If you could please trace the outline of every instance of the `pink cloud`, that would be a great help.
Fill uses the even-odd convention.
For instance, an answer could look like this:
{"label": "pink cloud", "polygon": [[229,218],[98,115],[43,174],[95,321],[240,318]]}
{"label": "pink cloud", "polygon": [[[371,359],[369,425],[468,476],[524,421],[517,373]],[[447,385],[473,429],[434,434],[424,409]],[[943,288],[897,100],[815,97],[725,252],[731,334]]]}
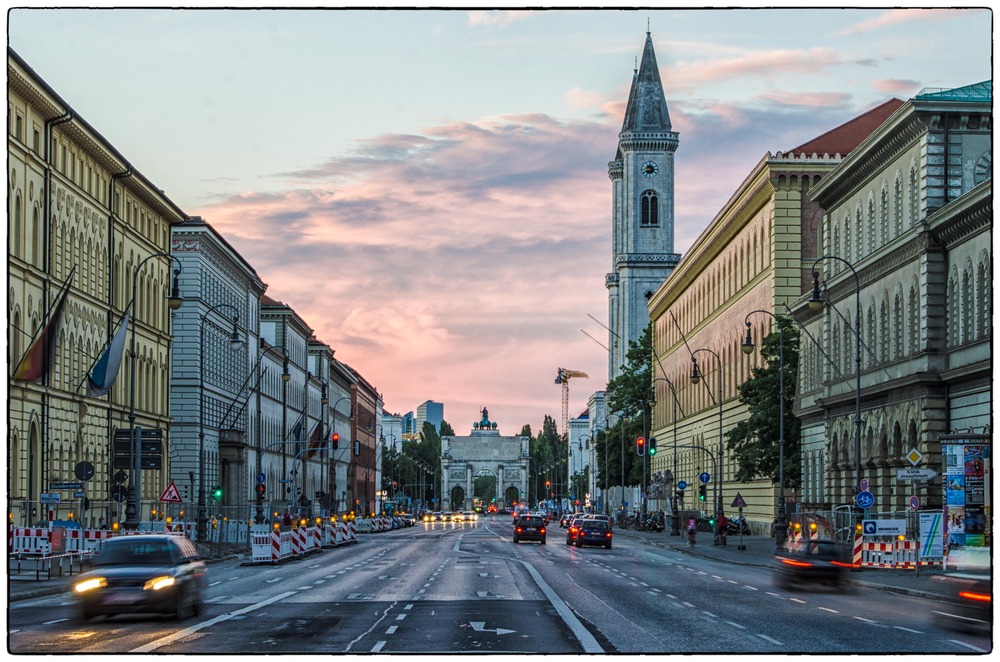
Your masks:
{"label": "pink cloud", "polygon": [[862,21],[844,30],[834,33],[833,37],[851,36],[914,21],[939,21],[973,11],[982,11],[984,10],[942,8],[909,8],[907,9],[894,9],[888,10],[876,17]]}
{"label": "pink cloud", "polygon": [[901,79],[880,79],[875,82],[875,89],[886,94],[909,96],[922,86],[918,81]]}
{"label": "pink cloud", "polygon": [[666,72],[665,83],[667,88],[689,91],[709,80],[714,81],[745,77],[751,75],[773,76],[780,73],[814,74],[823,69],[845,63],[836,50],[825,48],[814,48],[806,51],[801,51],[781,49],[777,50],[749,52],[737,57],[727,59],[703,61],[691,63],[680,61]]}

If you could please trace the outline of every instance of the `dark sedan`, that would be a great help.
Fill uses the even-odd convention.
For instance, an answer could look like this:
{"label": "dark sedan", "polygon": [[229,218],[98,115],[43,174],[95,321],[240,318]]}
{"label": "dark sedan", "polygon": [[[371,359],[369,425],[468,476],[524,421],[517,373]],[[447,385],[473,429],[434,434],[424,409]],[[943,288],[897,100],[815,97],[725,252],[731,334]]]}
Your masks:
{"label": "dark sedan", "polygon": [[575,539],[575,544],[579,549],[586,545],[599,545],[611,550],[612,544],[612,532],[607,521],[592,519],[583,519],[578,522],[577,533]]}
{"label": "dark sedan", "polygon": [[811,584],[827,584],[840,587],[844,579],[844,571],[852,567],[848,560],[844,546],[835,540],[818,539],[814,540],[804,540],[790,544],[776,555],[776,582],[779,587],[790,588]]}
{"label": "dark sedan", "polygon": [[546,530],[544,520],[540,517],[536,515],[520,515],[514,523],[513,540],[515,544],[528,540],[539,541],[542,545],[546,544]]}
{"label": "dark sedan", "polygon": [[201,610],[205,587],[206,568],[192,542],[180,536],[166,535],[129,535],[109,539],[93,560],[93,569],[80,575],[73,588],[80,620],[86,621],[96,616],[124,613],[168,613],[181,620],[198,614]]}

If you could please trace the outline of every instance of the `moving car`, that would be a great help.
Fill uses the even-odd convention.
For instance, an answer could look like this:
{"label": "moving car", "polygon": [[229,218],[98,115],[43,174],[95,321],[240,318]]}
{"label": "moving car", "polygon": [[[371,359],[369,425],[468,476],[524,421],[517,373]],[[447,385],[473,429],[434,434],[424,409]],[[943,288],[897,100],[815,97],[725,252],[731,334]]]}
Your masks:
{"label": "moving car", "polygon": [[544,521],[541,517],[534,515],[520,515],[514,523],[513,540],[515,544],[525,540],[534,540],[539,542],[543,545],[546,544],[546,530]]}
{"label": "moving car", "polygon": [[578,522],[575,544],[579,549],[586,545],[599,545],[603,546],[607,549],[611,549],[612,545],[612,532],[609,525],[606,521],[595,519],[584,518]]}
{"label": "moving car", "polygon": [[608,524],[609,528],[613,530],[613,525],[609,517],[605,515],[597,514],[586,514],[583,518],[603,521]]}
{"label": "moving car", "polygon": [[468,522],[473,522],[477,521],[478,517],[473,511],[463,511],[461,514],[461,521]]}
{"label": "moving car", "polygon": [[442,511],[440,521],[444,522],[448,522],[455,521],[455,514],[450,511]]}
{"label": "moving car", "polygon": [[579,527],[583,524],[583,518],[577,517],[570,521],[567,531],[566,542],[567,545],[575,543],[579,531]]}
{"label": "moving car", "polygon": [[180,620],[199,614],[202,608],[206,577],[206,567],[192,542],[180,536],[160,534],[123,536],[109,539],[93,560],[93,569],[80,575],[73,588],[78,618],[84,622],[96,616],[124,613],[168,613]]}
{"label": "moving car", "polygon": [[844,571],[852,567],[845,547],[837,541],[828,539],[814,539],[789,543],[788,547],[781,550],[776,554],[776,585],[785,588],[793,588],[815,583],[839,586],[844,582]]}
{"label": "moving car", "polygon": [[948,561],[948,569],[946,573],[934,578],[939,590],[934,593],[944,593],[947,597],[943,601],[932,603],[931,610],[937,623],[950,629],[974,631],[991,630],[993,621],[991,566],[990,548],[956,548],[949,550]]}

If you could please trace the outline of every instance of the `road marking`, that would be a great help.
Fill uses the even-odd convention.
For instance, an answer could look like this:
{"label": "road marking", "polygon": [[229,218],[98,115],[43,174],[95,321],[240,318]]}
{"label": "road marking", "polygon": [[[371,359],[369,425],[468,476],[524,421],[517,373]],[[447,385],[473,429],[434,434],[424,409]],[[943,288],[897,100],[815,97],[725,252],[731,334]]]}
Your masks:
{"label": "road marking", "polygon": [[780,594],[768,591],[765,591],[766,594],[775,597],[781,597]]}
{"label": "road marking", "polygon": [[397,621],[401,621],[405,619],[407,615],[405,614],[399,614],[396,619]]}
{"label": "road marking", "polygon": [[650,586],[648,584],[644,582],[640,582],[640,585],[644,586],[642,587],[646,587]]}
{"label": "road marking", "polygon": [[668,598],[673,599],[677,599],[676,596],[675,596],[671,594],[665,594]]}
{"label": "road marking", "polygon": [[746,629],[745,626],[735,623],[731,621],[724,621],[728,624],[734,627],[741,629]]}
{"label": "road marking", "polygon": [[962,641],[952,639],[951,642],[968,648],[976,652],[985,653],[989,651],[977,647]]}
{"label": "road marking", "polygon": [[655,592],[656,591],[650,590],[646,592],[654,596],[658,594]]}
{"label": "road marking", "polygon": [[776,645],[781,646],[785,645],[781,642],[765,635],[763,634],[758,633],[757,636]]}
{"label": "road marking", "polygon": [[296,594],[296,591],[287,591],[239,610],[222,614],[216,617],[177,631],[165,637],[157,639],[129,652],[134,653],[148,653],[179,640],[207,627],[220,623],[264,607]]}
{"label": "road marking", "polygon": [[413,606],[413,604],[407,604],[404,608],[404,610],[411,610]]}
{"label": "road marking", "polygon": [[922,634],[923,632],[921,631],[901,626],[892,626],[897,629],[898,629],[912,633],[918,634]]}
{"label": "road marking", "polygon": [[[220,579],[219,581],[217,581],[209,583],[209,586],[215,586],[222,583]],[[279,581],[277,580],[272,580],[275,581]]]}
{"label": "road marking", "polygon": [[796,602],[802,604],[809,604],[805,601],[797,598],[790,598],[790,601]]}
{"label": "road marking", "polygon": [[387,642],[383,640],[384,641],[378,641],[374,647],[372,648],[370,652],[375,653],[380,652],[384,646]]}
{"label": "road marking", "polygon": [[748,585],[744,585],[744,588],[755,591],[760,590],[756,588]]}
{"label": "road marking", "polygon": [[314,587],[312,586],[302,586],[297,589],[298,590],[308,590]]}
{"label": "road marking", "polygon": [[872,620],[857,616],[852,617],[854,618],[861,621],[874,624],[877,624],[877,621]]}
{"label": "road marking", "polygon": [[62,618],[54,620],[41,623],[44,625],[49,625],[59,623],[64,621],[68,621],[71,619],[65,618]]}
{"label": "road marking", "polygon": [[694,605],[688,602],[682,602],[682,604],[690,608],[694,608]]}
{"label": "road marking", "polygon": [[396,631],[398,626],[394,625],[391,626],[386,629],[386,634],[389,635],[394,634]]}
{"label": "road marking", "polygon": [[712,575],[712,578],[722,581],[724,579],[721,577],[716,575]]}
{"label": "road marking", "polygon": [[738,584],[739,583],[733,580],[727,580],[728,583],[734,584]]}
{"label": "road marking", "polygon": [[653,587],[651,590],[657,593],[660,593],[661,591],[660,589]]}
{"label": "road marking", "polygon": [[832,613],[841,613],[838,611],[830,608],[822,607],[818,607],[818,609],[826,611]]}
{"label": "road marking", "polygon": [[713,618],[718,618],[718,616],[708,611],[704,610],[701,612]]}

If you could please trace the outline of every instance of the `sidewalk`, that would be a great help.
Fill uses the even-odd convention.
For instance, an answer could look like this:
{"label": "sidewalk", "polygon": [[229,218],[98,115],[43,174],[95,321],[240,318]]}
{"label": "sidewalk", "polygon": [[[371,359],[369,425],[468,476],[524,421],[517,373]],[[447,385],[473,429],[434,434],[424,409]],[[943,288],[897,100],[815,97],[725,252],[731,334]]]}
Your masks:
{"label": "sidewalk", "polygon": [[[693,547],[687,546],[686,533],[682,532],[680,536],[670,534],[669,529],[663,532],[642,532],[615,528],[614,535],[643,540],[649,544],[665,548],[670,548],[685,554],[743,565],[757,566],[770,569],[775,567],[774,553],[775,549],[774,539],[762,536],[743,536],[744,551],[739,549],[740,536],[729,536],[727,546],[714,546],[712,533],[698,532],[698,543]],[[898,570],[875,568],[863,568],[847,572],[847,579],[857,587],[905,594],[935,599],[943,599],[948,595],[950,587],[942,579],[945,574],[940,568],[929,568],[921,567],[918,574],[915,570]]]}

